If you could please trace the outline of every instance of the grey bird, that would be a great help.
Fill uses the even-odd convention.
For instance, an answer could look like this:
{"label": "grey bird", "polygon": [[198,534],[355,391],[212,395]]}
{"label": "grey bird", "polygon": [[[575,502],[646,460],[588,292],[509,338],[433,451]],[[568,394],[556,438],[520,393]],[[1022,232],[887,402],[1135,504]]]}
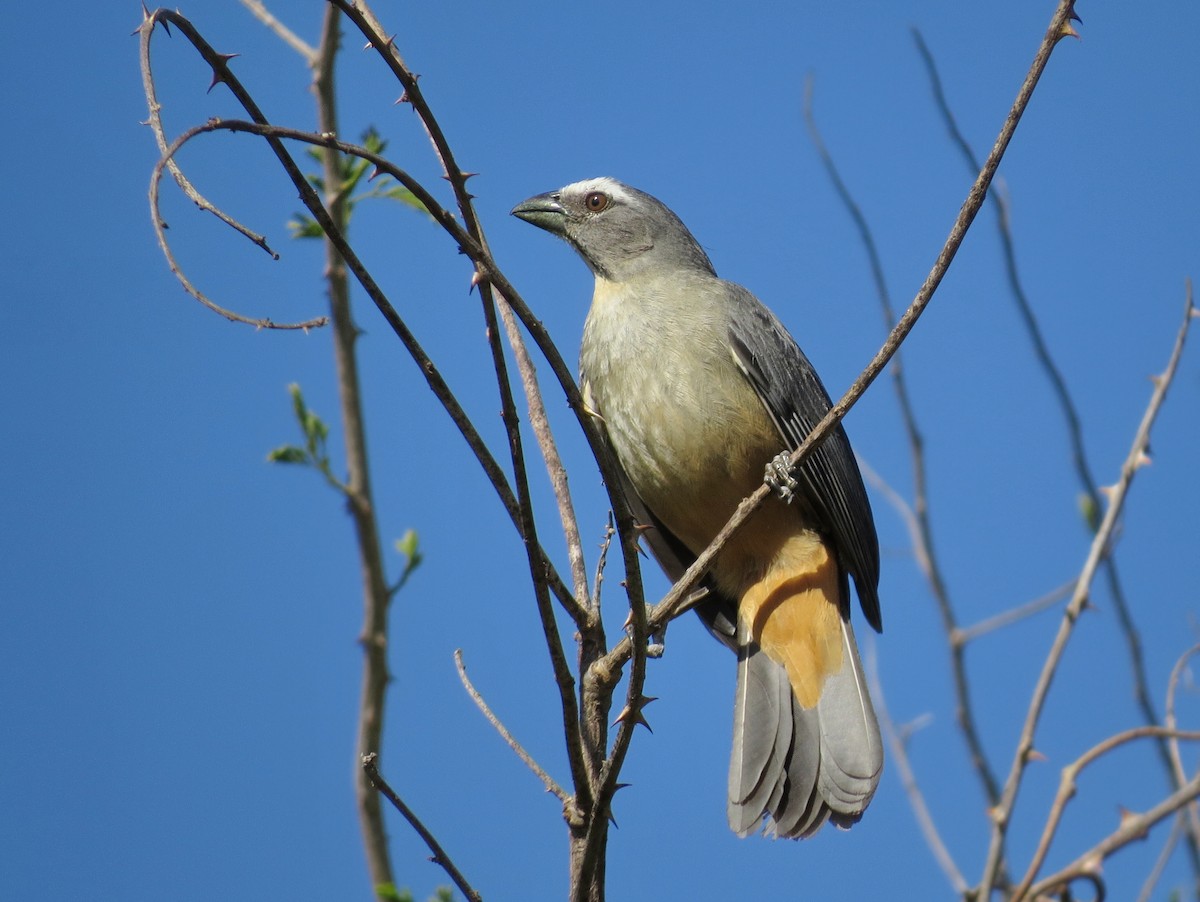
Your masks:
{"label": "grey bird", "polygon": [[609,178],[595,178],[531,198],[512,209],[512,214],[569,242],[595,274],[594,296],[584,329],[580,365],[584,403],[599,420],[623,470],[625,495],[646,529],[647,543],[669,577],[676,581],[766,475],[781,497],[769,498],[725,547],[704,577],[709,591],[696,608],[711,633],[738,655],[727,813],[731,829],[742,837],[763,826],[769,836],[809,837],[827,821],[845,829],[859,820],[876,790],[883,764],[882,744],[850,622],[849,576],[853,578],[866,621],[880,631],[878,544],[871,509],[847,436],[839,425],[793,475],[781,464],[780,451],[794,450],[830,408],[830,399],[808,359],[777,318],[744,287],[718,278],[708,256],[678,217],[656,198]]}

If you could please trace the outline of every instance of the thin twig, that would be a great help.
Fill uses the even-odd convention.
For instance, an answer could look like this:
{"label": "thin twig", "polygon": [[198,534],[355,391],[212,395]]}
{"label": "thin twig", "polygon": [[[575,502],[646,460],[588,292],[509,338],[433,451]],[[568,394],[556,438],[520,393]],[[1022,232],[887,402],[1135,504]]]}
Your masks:
{"label": "thin twig", "polygon": [[[972,626],[956,628],[952,641],[963,646],[989,633],[1011,625],[1050,608],[1070,596],[1075,584],[1073,579],[1046,594],[978,622]],[[921,543],[917,533],[918,527],[915,513],[902,496],[865,461],[860,457],[858,463],[866,482],[882,494],[905,524],[920,564]]]}
{"label": "thin twig", "polygon": [[[1185,805],[1200,796],[1200,773],[1197,776],[1156,805],[1142,814],[1125,818],[1119,828],[1058,872],[1032,885],[1028,890],[1027,899],[1040,899],[1049,889],[1064,886],[1076,879],[1098,880],[1098,867],[1108,856],[1131,842],[1144,836],[1158,822],[1178,811]],[[1013,902],[1019,902],[1014,895]]]}
{"label": "thin twig", "polygon": [[[363,593],[363,624],[359,639],[363,654],[363,667],[355,742],[357,756],[381,751],[387,690],[391,679],[388,662],[390,601],[394,593],[388,584],[371,482],[356,347],[360,332],[353,320],[348,274],[342,257],[330,239],[324,237],[325,270],[333,329],[333,346],[345,449],[347,477],[343,489],[356,536]],[[312,90],[317,103],[318,131],[335,135],[339,130],[335,80],[337,56],[341,44],[338,11],[327,7],[323,18],[319,48],[306,58],[313,72]],[[360,770],[355,786],[356,800],[368,869],[378,896],[383,897],[380,889],[395,886],[388,839],[379,796]],[[344,235],[348,227],[349,210],[342,180],[342,156],[327,147],[322,152],[322,181],[325,203],[332,221]],[[259,13],[268,15],[261,4],[255,4]]]}
{"label": "thin twig", "polygon": [[512,309],[502,293],[496,292],[496,300],[510,346],[513,350],[526,397],[530,425],[542,454],[558,506],[560,519],[566,541],[574,591],[573,605],[567,609],[579,629],[587,628],[594,616],[588,605],[588,582],[581,538],[568,484],[567,474],[550,429],[543,398],[538,387],[536,369],[522,338]]}
{"label": "thin twig", "polygon": [[1186,832],[1186,826],[1183,820],[1183,815],[1181,811],[1176,817],[1167,839],[1143,885],[1137,898],[1137,902],[1149,902],[1158,883],[1177,845],[1180,838]]}
{"label": "thin twig", "polygon": [[[901,353],[898,348],[890,363],[889,372],[909,447],[912,463],[913,493],[911,535],[917,560],[924,574],[939,613],[950,653],[951,671],[955,695],[956,719],[966,743],[971,762],[982,783],[986,802],[990,806],[996,802],[999,788],[976,725],[965,664],[965,647],[957,640],[958,622],[946,583],[939,565],[928,506],[927,475],[923,441],[907,384]],[[813,144],[836,191],[857,229],[866,254],[882,312],[885,329],[889,331],[895,327],[896,319],[881,260],[869,223],[841,176],[817,126],[812,101],[812,77],[805,82],[803,115]]]}
{"label": "thin twig", "polygon": [[574,805],[574,800],[523,747],[507,729],[491,709],[468,677],[463,658],[462,649],[454,651],[455,664],[462,684],[474,702],[488,721],[497,731],[509,746],[525,764],[543,783],[547,791],[555,795],[565,806]]}
{"label": "thin twig", "polygon": [[1056,636],[1045,660],[1031,699],[1023,727],[999,804],[992,809],[992,832],[983,876],[975,895],[976,899],[987,900],[1003,865],[1005,839],[1022,778],[1034,748],[1034,736],[1053,680],[1075,626],[1089,599],[1092,582],[1104,556],[1110,552],[1110,544],[1135,474],[1148,460],[1146,453],[1151,428],[1161,408],[1177,367],[1193,316],[1192,296],[1189,290],[1186,301],[1183,322],[1177,334],[1170,358],[1163,374],[1155,378],[1153,392],[1115,486],[1108,492],[1109,506],[1096,533],[1070,602],[1067,606]]}
{"label": "thin twig", "polygon": [[1169,738],[1175,740],[1200,741],[1200,731],[1181,731],[1158,726],[1139,726],[1112,736],[1095,745],[1076,760],[1062,769],[1059,788],[1053,802],[1044,828],[1025,875],[1012,893],[1013,902],[1021,899],[1028,891],[1044,862],[1070,800],[1076,796],[1079,776],[1087,766],[1125,744],[1142,738]]}
{"label": "thin twig", "polygon": [[[1019,274],[1007,198],[999,192],[992,196],[1007,278],[1011,294],[1039,362],[1049,382],[1065,423],[1075,471],[1091,511],[1103,510],[1103,502],[1088,459],[1081,421],[1064,376],[1052,356]],[[1120,579],[1115,559],[1108,557],[1103,562],[1105,580],[1129,654],[1135,700],[1146,724],[1154,724],[1160,721],[1150,693],[1140,635]],[[914,28],[913,36],[929,77],[936,104],[953,142],[958,148],[969,171],[977,171],[978,163],[972,147],[960,130],[945,93],[935,60],[920,31]],[[1200,877],[1200,824],[1194,824],[1188,836],[1193,873]],[[1166,739],[1155,742],[1159,757],[1175,787],[1183,785],[1173,774]]]}
{"label": "thin twig", "polygon": [[913,771],[905,743],[901,741],[887,707],[878,671],[876,656],[873,652],[868,657],[867,670],[873,706],[891,753],[892,760],[899,772],[899,776],[918,824],[926,843],[955,892],[961,896],[967,892],[968,884],[940,835]]}
{"label": "thin twig", "polygon": [[[276,259],[280,256],[269,247],[264,237],[254,232],[218,208],[199,193],[174,160],[174,153],[168,153],[169,148],[161,118],[161,105],[158,101],[150,58],[151,38],[158,22],[171,23],[190,41],[214,71],[214,84],[222,81],[231,84],[228,62],[232,55],[216,53],[184,16],[160,8],[145,18],[140,28],[140,62],[144,90],[150,114],[148,120],[168,170],[187,197],[203,210],[210,212]],[[232,321],[252,325],[258,328],[285,330],[319,328],[327,323],[327,317],[317,317],[302,322],[281,324],[266,318],[256,318],[237,313],[213,302],[188,279],[174,255],[165,234],[166,224],[159,211],[158,185],[161,174],[157,167],[150,187],[150,202],[156,238],[172,272],[187,292],[211,310]],[[253,117],[262,116],[255,108],[246,107]]]}
{"label": "thin twig", "polygon": [[[1177,660],[1172,670],[1168,683],[1166,703],[1165,724],[1168,728],[1175,729],[1177,725],[1175,710],[1175,696],[1183,671],[1191,657],[1200,652],[1200,645],[1194,645]],[[1168,746],[1176,785],[1181,785],[1188,779],[1177,741],[1168,738]],[[1184,815],[1187,819],[1190,835],[1200,836],[1200,818],[1195,804],[1187,805]]]}
{"label": "thin twig", "polygon": [[303,57],[306,63],[310,66],[315,65],[318,53],[317,49],[308,44],[273,15],[260,0],[239,0],[242,4],[263,24],[273,32],[286,44]]}
{"label": "thin twig", "polygon": [[372,785],[389,800],[421,837],[433,854],[432,861],[442,867],[450,878],[467,899],[473,902],[481,902],[482,897],[469,883],[433,835],[416,815],[381,776],[377,767],[377,755],[373,752],[362,756],[362,768]]}
{"label": "thin twig", "polygon": [[971,626],[960,629],[958,635],[961,642],[966,644],[987,634],[1014,624],[1020,621],[1054,607],[1072,595],[1076,580],[1072,579],[1039,597],[985,619]]}

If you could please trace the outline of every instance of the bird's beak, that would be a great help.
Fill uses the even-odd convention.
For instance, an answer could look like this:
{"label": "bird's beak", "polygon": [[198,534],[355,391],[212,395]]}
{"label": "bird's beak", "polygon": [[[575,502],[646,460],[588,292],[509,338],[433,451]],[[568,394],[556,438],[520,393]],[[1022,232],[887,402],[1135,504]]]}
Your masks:
{"label": "bird's beak", "polygon": [[566,212],[559,201],[561,196],[556,192],[550,192],[529,198],[513,208],[511,214],[542,229],[557,235],[563,235],[566,227]]}

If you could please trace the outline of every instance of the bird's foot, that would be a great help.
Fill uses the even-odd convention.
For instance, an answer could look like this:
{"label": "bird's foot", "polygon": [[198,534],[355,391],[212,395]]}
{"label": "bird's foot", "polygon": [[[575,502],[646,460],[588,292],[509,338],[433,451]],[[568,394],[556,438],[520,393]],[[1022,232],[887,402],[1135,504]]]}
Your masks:
{"label": "bird's foot", "polygon": [[790,452],[783,451],[770,461],[765,469],[764,481],[783,502],[790,504],[795,498],[798,484],[793,475],[790,465]]}

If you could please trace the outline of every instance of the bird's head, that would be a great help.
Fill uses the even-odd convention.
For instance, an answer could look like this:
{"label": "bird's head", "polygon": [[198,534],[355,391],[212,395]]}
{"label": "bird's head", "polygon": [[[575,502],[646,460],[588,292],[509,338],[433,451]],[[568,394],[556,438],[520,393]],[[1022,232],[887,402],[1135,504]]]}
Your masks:
{"label": "bird's head", "polygon": [[513,208],[512,214],[569,242],[580,254],[596,275],[610,281],[622,281],[649,270],[659,274],[680,269],[701,269],[711,274],[713,269],[708,257],[678,217],[657,199],[611,178],[603,177],[576,182],[561,189],[532,197]]}

